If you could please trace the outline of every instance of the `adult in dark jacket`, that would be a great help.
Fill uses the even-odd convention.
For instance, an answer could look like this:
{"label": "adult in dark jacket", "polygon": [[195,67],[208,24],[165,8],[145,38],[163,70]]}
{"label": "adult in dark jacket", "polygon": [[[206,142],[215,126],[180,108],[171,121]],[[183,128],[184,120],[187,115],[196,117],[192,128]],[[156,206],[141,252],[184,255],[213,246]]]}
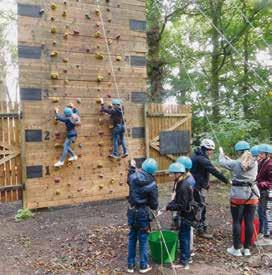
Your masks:
{"label": "adult in dark jacket", "polygon": [[[149,158],[144,161],[142,165],[142,169],[133,169],[129,171],[130,175],[128,179],[129,189],[129,199],[128,197],[129,206],[127,214],[128,218],[128,223],[130,230],[128,237],[128,273],[133,273],[136,265],[136,248],[137,240],[139,240],[140,260],[140,273],[144,273],[148,272],[152,269],[148,262],[148,233],[150,225],[149,212],[149,208],[155,211],[158,207],[158,189],[153,175],[155,174],[158,168],[157,163],[154,159]],[[134,166],[136,165],[132,161],[130,165]]]}
{"label": "adult in dark jacket", "polygon": [[59,113],[59,109],[57,107],[55,110],[55,119],[58,121],[65,123],[67,134],[63,147],[63,151],[62,155],[60,159],[57,163],[54,164],[55,167],[59,167],[63,166],[68,153],[72,156],[69,159],[69,161],[74,161],[78,158],[71,148],[71,144],[75,142],[77,136],[77,132],[75,128],[75,123],[72,117],[73,113],[72,109],[68,107],[67,106],[64,110],[64,115],[60,115]]}
{"label": "adult in dark jacket", "polygon": [[195,200],[203,206],[202,210],[201,217],[200,225],[198,233],[202,236],[208,238],[213,237],[209,234],[207,234],[206,213],[206,207],[205,203],[206,199],[206,192],[209,188],[209,179],[210,173],[221,181],[225,183],[229,182],[227,178],[219,171],[215,168],[213,164],[211,163],[210,158],[212,154],[215,149],[215,145],[212,139],[203,139],[201,142],[200,147],[196,149],[194,153],[191,158],[192,162],[192,166],[191,173],[195,179],[196,183],[194,190],[194,196]]}
{"label": "adult in dark jacket", "polygon": [[117,158],[119,158],[119,140],[122,146],[123,152],[122,158],[123,157],[127,157],[128,153],[125,138],[125,130],[123,114],[124,116],[124,110],[122,106],[121,108],[121,100],[119,99],[113,99],[112,102],[112,108],[105,108],[103,99],[99,99],[101,100],[101,107],[100,112],[103,112],[109,114],[113,125],[112,133],[113,137],[113,151],[110,157]]}
{"label": "adult in dark jacket", "polygon": [[173,211],[177,211],[181,217],[179,227],[180,252],[180,256],[179,265],[176,265],[175,268],[189,269],[190,251],[191,228],[191,224],[194,220],[194,215],[192,210],[193,194],[192,183],[190,174],[186,173],[185,166],[182,164],[177,162],[170,165],[168,170],[170,174],[170,176],[174,177],[174,181],[176,185],[176,191],[174,199],[166,206],[166,210]]}
{"label": "adult in dark jacket", "polygon": [[260,224],[260,230],[259,232],[260,234],[259,239],[263,236],[269,239],[270,235],[270,234],[268,226],[268,220],[267,213],[268,215],[267,207],[269,196],[269,191],[272,190],[272,157],[271,159],[272,151],[272,146],[271,146],[267,144],[262,144],[260,145],[259,146],[259,153],[264,155],[264,158],[260,160],[258,167],[258,172],[257,179],[258,187],[260,191],[260,198],[258,208],[258,213]]}

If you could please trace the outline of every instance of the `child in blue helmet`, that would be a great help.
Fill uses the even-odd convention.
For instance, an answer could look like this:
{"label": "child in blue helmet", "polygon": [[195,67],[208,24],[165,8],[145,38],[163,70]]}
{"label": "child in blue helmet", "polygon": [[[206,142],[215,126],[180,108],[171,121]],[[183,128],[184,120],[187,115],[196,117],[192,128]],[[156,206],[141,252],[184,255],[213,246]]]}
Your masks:
{"label": "child in blue helmet", "polygon": [[129,205],[127,213],[128,223],[130,230],[128,236],[128,266],[127,273],[134,273],[136,264],[136,249],[137,241],[139,241],[140,263],[140,273],[147,273],[152,269],[148,262],[148,233],[150,228],[149,209],[156,210],[158,207],[158,190],[154,175],[158,169],[158,166],[156,160],[149,158],[142,163],[142,169],[136,169],[136,165],[135,161],[130,161],[130,167],[128,179],[129,191],[129,195],[128,199]]}
{"label": "child in blue helmet", "polygon": [[123,151],[123,153],[122,157],[127,157],[128,153],[125,138],[125,132],[124,119],[123,114],[124,116],[124,110],[122,106],[121,108],[121,100],[119,99],[113,99],[112,102],[112,108],[105,108],[103,99],[101,97],[100,101],[101,103],[101,107],[100,112],[103,112],[109,114],[113,124],[112,134],[113,136],[113,151],[110,157],[115,158],[119,158],[119,142],[121,143]]}
{"label": "child in blue helmet", "polygon": [[72,117],[73,113],[72,109],[70,107],[66,107],[64,110],[64,115],[60,115],[59,113],[59,109],[57,107],[55,110],[55,119],[58,121],[65,123],[67,132],[67,135],[64,144],[63,148],[63,152],[60,159],[57,163],[54,164],[55,167],[59,167],[63,166],[68,153],[72,156],[69,159],[69,161],[74,161],[78,159],[78,158],[71,148],[71,144],[75,142],[77,136],[77,132],[75,128],[75,123]]}

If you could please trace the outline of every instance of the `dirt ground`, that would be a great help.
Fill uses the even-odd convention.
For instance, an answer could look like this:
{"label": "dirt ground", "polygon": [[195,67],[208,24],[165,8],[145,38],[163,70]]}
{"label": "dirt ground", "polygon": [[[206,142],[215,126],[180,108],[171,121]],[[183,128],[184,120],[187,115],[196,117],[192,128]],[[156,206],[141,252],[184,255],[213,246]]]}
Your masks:
{"label": "dirt ground", "polygon": [[[36,211],[34,218],[19,222],[15,222],[14,215],[20,207],[20,203],[0,204],[0,275],[25,274],[29,275],[36,274],[108,274],[117,275],[126,274],[127,235],[128,231],[126,224],[126,214],[127,202],[123,200],[94,203],[67,207],[52,208]],[[231,243],[231,221],[228,204],[228,186],[214,184],[208,194],[208,221],[215,238],[210,241],[195,237],[195,251],[196,255],[189,271],[181,271],[176,273],[201,274],[209,275],[240,274],[246,275],[253,274],[272,274],[272,267],[266,267],[262,262],[258,250],[254,248],[252,257],[235,259],[226,254],[226,249]],[[169,199],[170,187],[166,185],[160,188],[160,203],[163,207]],[[154,269],[150,274],[175,274],[169,266],[162,267],[152,263]],[[171,219],[170,212],[159,218],[163,228],[169,228]],[[272,248],[266,248],[262,252],[272,255]],[[151,225],[156,229],[156,224]]]}

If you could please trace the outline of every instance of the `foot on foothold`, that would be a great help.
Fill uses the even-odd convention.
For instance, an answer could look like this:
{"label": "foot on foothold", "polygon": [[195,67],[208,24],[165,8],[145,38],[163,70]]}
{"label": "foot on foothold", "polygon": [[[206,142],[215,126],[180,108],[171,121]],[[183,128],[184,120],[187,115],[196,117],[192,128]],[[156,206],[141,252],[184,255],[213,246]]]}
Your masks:
{"label": "foot on foothold", "polygon": [[76,161],[78,158],[79,157],[75,155],[71,157],[67,160],[72,161]]}
{"label": "foot on foothold", "polygon": [[120,157],[114,154],[109,155],[110,159],[111,158],[119,159]]}
{"label": "foot on foothold", "polygon": [[122,158],[126,158],[128,155],[128,153],[124,153],[122,156]]}
{"label": "foot on foothold", "polygon": [[141,268],[140,268],[139,272],[142,274],[146,273],[152,270],[152,267],[149,265],[145,266],[147,267]]}
{"label": "foot on foothold", "polygon": [[54,166],[55,167],[60,167],[64,165],[64,162],[63,161],[59,161],[55,163]]}
{"label": "foot on foothold", "polygon": [[235,249],[233,246],[229,248],[228,247],[227,252],[231,255],[237,257],[241,257],[242,255],[241,250],[239,249]]}

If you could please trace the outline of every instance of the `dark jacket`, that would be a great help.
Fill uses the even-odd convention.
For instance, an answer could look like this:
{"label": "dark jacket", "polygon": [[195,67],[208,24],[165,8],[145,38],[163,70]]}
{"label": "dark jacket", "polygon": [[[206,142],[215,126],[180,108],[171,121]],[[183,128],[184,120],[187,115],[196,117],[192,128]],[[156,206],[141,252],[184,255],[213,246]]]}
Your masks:
{"label": "dark jacket", "polygon": [[105,108],[104,105],[101,105],[101,107],[100,111],[105,113],[109,114],[113,124],[113,126],[117,126],[119,124],[124,124],[123,116],[124,112],[124,108],[123,110],[120,108],[115,109],[113,108]]}
{"label": "dark jacket", "polygon": [[182,180],[182,179],[177,181],[176,186],[176,194],[174,200],[169,203],[166,208],[166,210],[175,211],[179,211],[181,217],[185,218],[192,221],[194,220],[194,216],[191,207],[191,205],[193,201],[193,193],[192,184],[189,176],[186,179]]}
{"label": "dark jacket", "polygon": [[67,117],[59,114],[56,114],[56,120],[65,123],[67,132],[67,136],[68,138],[75,137],[77,136],[77,132],[75,128],[76,125],[74,124],[72,119],[71,117]]}
{"label": "dark jacket", "polygon": [[209,175],[210,173],[221,181],[225,183],[229,182],[227,178],[220,172],[215,168],[209,159],[205,149],[203,148],[197,148],[191,158],[192,162],[192,167],[191,172],[196,182],[196,186],[195,188],[199,190],[202,188],[207,189],[209,188]]}
{"label": "dark jacket", "polygon": [[129,188],[129,196],[128,200],[131,207],[145,207],[145,206],[149,207],[153,210],[156,210],[158,207],[158,190],[157,185],[153,176],[140,169],[131,174],[130,175],[128,180]]}
{"label": "dark jacket", "polygon": [[264,190],[268,189],[272,190],[272,159],[270,158],[269,158],[261,161],[258,166],[258,173],[256,181],[257,179],[259,189]]}

